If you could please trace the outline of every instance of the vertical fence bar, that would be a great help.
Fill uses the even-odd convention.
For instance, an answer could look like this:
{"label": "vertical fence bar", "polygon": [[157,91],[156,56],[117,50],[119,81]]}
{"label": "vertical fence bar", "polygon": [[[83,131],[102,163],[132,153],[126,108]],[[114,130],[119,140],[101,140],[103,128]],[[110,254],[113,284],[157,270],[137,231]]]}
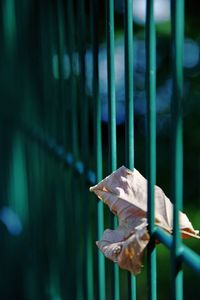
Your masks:
{"label": "vertical fence bar", "polygon": [[[68,195],[68,191],[66,192],[66,188],[65,177],[63,173],[63,168],[58,165],[57,168],[57,193],[56,205],[57,215],[57,243],[58,245],[56,251],[58,256],[57,261],[58,267],[58,292],[62,298],[67,291],[69,286],[67,286],[68,282],[65,284],[65,288],[63,290],[63,286],[65,275],[65,271],[67,267],[65,259],[66,255],[66,248],[67,238],[64,231],[69,220],[68,215],[69,213],[67,208],[66,210],[66,194]],[[58,55],[59,77],[59,98],[60,105],[59,112],[60,118],[59,122],[60,132],[60,141],[58,141],[62,147],[66,144],[65,140],[66,126],[66,105],[65,86],[66,84],[64,70],[64,55],[66,44],[66,33],[64,9],[64,5],[63,0],[57,0],[56,12],[57,33]]]}
{"label": "vertical fence bar", "polygon": [[[156,182],[156,36],[155,32],[154,11],[154,0],[147,0],[146,17],[146,86],[147,108],[147,147],[148,151],[147,156],[147,167],[148,189],[148,220],[149,232],[151,236],[154,231],[154,220],[155,216],[154,209],[154,190]],[[152,238],[148,245],[148,253],[147,257],[148,263],[148,299],[154,300],[157,298],[156,287],[156,255],[155,242]]]}
{"label": "vertical fence bar", "polygon": [[55,56],[56,55],[58,66],[58,76],[57,80],[54,81],[53,92],[53,120],[54,126],[53,126],[55,131],[54,134],[55,140],[61,142],[59,122],[60,118],[59,112],[60,104],[60,100],[59,87],[61,78],[59,72],[62,70],[59,70],[59,63],[58,58],[59,60],[58,53],[58,36],[57,17],[56,13],[57,11],[56,2],[51,2],[50,5],[50,22],[52,39],[52,43],[54,51]]}
{"label": "vertical fence bar", "polygon": [[[41,77],[41,81],[43,81],[43,85],[42,89],[43,93],[44,109],[44,112],[47,108],[47,95],[48,87],[46,75],[48,74],[48,65],[45,60],[45,59],[47,55],[48,58],[48,54],[46,55],[47,41],[47,33],[45,36],[44,31],[44,22],[45,22],[43,14],[43,3],[40,2],[38,6],[39,6],[38,13],[39,11],[39,16],[40,32],[40,36],[41,54],[41,70],[42,68]],[[48,114],[45,114],[43,119],[44,125],[43,125],[45,134],[47,131],[48,133],[48,126],[47,122]]]}
{"label": "vertical fence bar", "polygon": [[[80,93],[79,95],[81,103],[81,112],[80,116],[81,126],[81,150],[82,160],[84,164],[84,172],[81,180],[82,186],[83,198],[88,199],[88,189],[86,185],[88,164],[89,152],[89,147],[88,124],[88,98],[86,95],[85,87],[86,85],[86,67],[85,63],[86,45],[86,21],[87,23],[86,14],[85,0],[78,0],[78,15],[80,27],[78,31],[79,37],[79,45],[80,67]],[[89,279],[89,274],[93,275],[92,274],[92,257],[89,257],[89,223],[89,205],[87,200],[82,206],[81,215],[81,220],[83,228],[83,252],[85,257],[82,261],[83,265],[83,278],[84,283],[83,285],[84,291],[84,295],[88,300],[90,296],[93,299],[93,276]],[[82,198],[80,206],[83,202]]]}
{"label": "vertical fence bar", "polygon": [[[106,10],[107,22],[107,63],[108,85],[108,102],[109,122],[108,127],[109,127],[108,131],[109,135],[109,171],[112,172],[116,169],[117,165],[116,130],[116,107],[115,90],[114,57],[115,50],[114,49],[114,0],[107,0]],[[119,281],[119,269],[117,265],[113,265],[113,274],[112,278],[113,282],[113,286],[112,289],[113,293],[112,295],[113,299],[117,300],[120,298]],[[112,226],[116,226],[116,218],[112,217]]]}
{"label": "vertical fence bar", "polygon": [[83,104],[81,107],[82,110],[80,115],[81,121],[81,150],[83,161],[85,164],[85,169],[87,169],[88,153],[89,149],[88,132],[88,101],[85,90],[86,80],[86,67],[85,63],[86,45],[86,31],[85,4],[84,0],[78,0],[78,5],[79,7],[77,16],[79,19],[80,28],[78,30],[79,37],[79,41],[78,48],[79,46],[80,76],[81,74],[80,81],[80,100]]}
{"label": "vertical fence bar", "polygon": [[[45,55],[44,57],[45,41],[46,43],[44,32],[44,28],[43,11],[43,7],[42,3],[38,3],[37,7],[38,11],[39,28],[40,28],[39,34],[40,38],[41,59],[41,66],[42,72],[40,72],[41,79],[40,77],[41,85],[41,87],[42,93],[40,101],[41,101],[41,107],[43,112],[44,112],[46,108],[45,89],[45,80],[44,76],[45,72]],[[43,131],[43,134],[46,130],[46,115],[42,118],[41,123],[41,127]]]}
{"label": "vertical fence bar", "polygon": [[127,167],[133,170],[134,168],[134,118],[133,95],[133,20],[132,16],[133,0],[125,0],[125,12],[124,16],[125,22],[124,21],[125,31],[125,87],[126,109],[126,118],[125,122],[126,122],[125,136],[126,158],[126,163]]}
{"label": "vertical fence bar", "polygon": [[108,99],[109,121],[109,160],[110,170],[111,172],[115,170],[117,165],[116,152],[116,108],[115,89],[115,85],[114,54],[115,50],[114,49],[114,0],[107,0],[107,61],[108,83]]}
{"label": "vertical fence bar", "polygon": [[[61,263],[63,255],[63,237],[64,235],[62,230],[63,226],[63,214],[61,214],[63,211],[63,204],[62,200],[61,195],[63,191],[63,185],[61,185],[61,169],[59,168],[59,164],[55,161],[52,166],[53,173],[57,173],[56,181],[54,185],[55,193],[55,197],[52,202],[52,209],[51,213],[55,212],[55,220],[53,228],[54,235],[54,239],[52,244],[51,263],[51,292],[53,297],[61,297],[61,275],[62,263]],[[52,9],[52,18],[54,23],[55,29],[55,45],[56,53],[58,60],[58,79],[56,87],[56,97],[54,101],[56,109],[56,139],[58,144],[61,145],[63,142],[64,114],[63,105],[63,88],[64,84],[63,61],[64,42],[64,38],[63,13],[62,0],[58,0],[53,4]]]}
{"label": "vertical fence bar", "polygon": [[71,134],[71,148],[67,151],[71,150],[75,160],[78,159],[78,132],[77,111],[77,102],[76,83],[74,73],[74,65],[75,43],[75,32],[74,28],[75,24],[74,15],[74,8],[73,1],[69,0],[68,2],[67,0],[67,15],[66,13],[67,18],[68,36],[67,36],[69,52],[70,64],[70,87],[69,92],[70,112]]}
{"label": "vertical fence bar", "polygon": [[[69,118],[68,127],[68,136],[67,149],[68,153],[72,153],[72,156],[68,154],[68,161],[72,164],[74,158],[75,162],[78,158],[78,134],[77,111],[77,93],[76,82],[74,74],[74,66],[73,62],[75,50],[75,33],[74,6],[74,2],[70,0],[66,2],[66,16],[67,38],[67,48],[69,53],[70,67],[70,73],[68,90],[67,97],[66,101],[68,102],[67,107],[67,117]],[[70,228],[73,229],[74,227],[74,220],[76,212],[74,211],[75,205],[73,205],[71,199],[75,200],[75,196],[73,194],[75,186],[74,179],[75,172],[68,169],[67,173],[69,182],[67,191],[69,194],[68,207],[70,218]],[[68,292],[68,297],[70,298],[76,287],[76,271],[77,267],[74,268],[73,263],[69,261],[68,266],[70,271],[70,275],[68,279],[70,281],[68,284],[69,287]],[[72,245],[68,246],[69,252],[72,256],[75,248],[75,241],[69,238],[69,244],[72,243]]]}
{"label": "vertical fence bar", "polygon": [[65,33],[64,26],[63,3],[61,0],[57,0],[56,13],[56,19],[57,35],[58,55],[59,76],[59,97],[60,99],[58,100],[60,104],[58,113],[60,116],[59,122],[60,124],[59,128],[60,134],[59,132],[60,139],[59,143],[64,144],[64,135],[65,125],[64,127],[65,121],[65,115],[64,94],[64,71],[63,60],[64,56],[65,40],[64,42]]}
{"label": "vertical fence bar", "polygon": [[183,186],[183,155],[182,110],[183,86],[183,53],[184,31],[184,0],[180,0],[178,1],[171,1],[172,30],[172,51],[173,85],[172,110],[172,200],[174,204],[173,219],[173,238],[172,261],[172,298],[178,300],[183,299],[183,275],[180,258],[181,239],[179,227],[179,212],[182,208]]}
{"label": "vertical fence bar", "polygon": [[[75,2],[71,0],[66,2],[67,15],[66,13],[67,21],[67,30],[68,35],[67,36],[69,52],[70,64],[70,85],[68,98],[69,104],[69,112],[71,135],[70,139],[71,145],[69,143],[69,148],[72,152],[72,157],[69,156],[68,159],[73,165],[73,169],[71,173],[69,171],[69,176],[71,181],[70,194],[71,198],[73,199],[73,203],[70,208],[72,215],[72,221],[71,228],[74,228],[74,222],[75,224],[75,236],[72,240],[71,253],[73,257],[76,247],[76,241],[77,237],[80,233],[80,228],[76,228],[81,225],[79,221],[80,215],[80,203],[78,203],[79,197],[75,191],[77,188],[77,183],[80,184],[80,181],[74,182],[74,177],[78,175],[75,170],[75,163],[78,159],[80,153],[79,148],[78,120],[77,89],[77,80],[75,74],[75,67],[74,65],[76,57],[75,58],[75,53],[77,53],[76,42],[76,34],[75,30],[76,18],[74,6],[75,6]],[[72,275],[70,293],[74,293],[73,288],[75,288],[75,299],[83,299],[82,286],[82,267],[81,260],[80,256],[76,257],[75,268],[71,262],[70,265],[70,270],[72,270]],[[81,249],[81,241],[79,241]]]}
{"label": "vertical fence bar", "polygon": [[[51,64],[50,64],[52,57],[52,39],[55,39],[52,35],[52,28],[50,24],[52,23],[51,4],[49,3],[45,6],[43,2],[38,1],[41,11],[41,22],[40,27],[43,31],[43,35],[41,41],[43,47],[43,53],[42,62],[45,66],[43,76],[44,88],[45,105],[44,109],[46,122],[45,127],[45,131],[43,137],[47,138],[49,133],[53,133],[51,132],[52,105],[55,100],[52,96],[52,90],[55,89],[55,85],[52,82],[52,68],[50,68]],[[42,224],[40,224],[40,228],[43,228],[43,231],[40,243],[44,243],[44,247],[47,246],[49,251],[45,254],[46,265],[45,272],[43,280],[43,286],[47,289],[53,289],[53,282],[51,281],[52,273],[52,245],[48,237],[51,230],[52,240],[54,235],[52,229],[53,225],[50,230],[47,225],[47,220],[45,219],[45,215],[51,215],[51,210],[52,202],[50,205],[49,203],[52,199],[48,190],[48,182],[51,175],[50,174],[54,167],[48,155],[47,155],[42,151],[38,153],[40,160],[41,160],[39,164],[43,165],[43,167],[40,167],[45,177],[43,184],[47,189],[46,193],[48,198],[48,207],[44,207],[47,205],[44,198],[41,204],[42,215],[41,218]],[[43,12],[48,11],[46,15]],[[39,173],[37,174],[41,176],[43,174]],[[46,24],[43,23],[46,19]],[[49,28],[47,33],[46,28]],[[54,274],[55,277],[58,274]],[[51,17],[51,22],[49,21]],[[48,87],[51,86],[51,89]],[[55,184],[54,189],[55,191]]]}
{"label": "vertical fence bar", "polygon": [[83,190],[83,196],[86,201],[83,206],[82,213],[82,217],[84,221],[83,225],[84,229],[84,252],[85,256],[84,263],[84,276],[83,280],[85,280],[85,296],[88,300],[92,300],[94,296],[94,292],[93,288],[94,284],[93,279],[93,260],[91,248],[91,237],[92,233],[91,224],[89,220],[90,214],[90,205],[88,201],[88,193],[89,193],[87,185],[87,173],[89,162],[89,139],[88,130],[89,126],[88,117],[88,111],[89,107],[88,98],[86,94],[86,65],[85,61],[86,49],[86,25],[87,23],[85,1],[83,0],[79,0],[79,12],[80,32],[80,43],[79,47],[80,59],[80,69],[81,73],[80,90],[81,103],[83,103],[82,107],[81,118],[81,151],[84,164],[84,177],[82,178]]}
{"label": "vertical fence bar", "polygon": [[[96,182],[102,181],[102,143],[101,120],[101,107],[99,91],[99,65],[98,60],[99,38],[99,34],[98,30],[99,30],[98,24],[99,16],[99,0],[91,0],[91,5],[92,11],[91,9],[92,19],[92,28],[93,62],[93,90],[94,112],[94,133],[95,155],[95,164],[96,178]],[[103,254],[98,250],[98,290],[99,300],[105,300],[105,259]],[[97,221],[98,239],[100,239],[103,233],[104,229],[104,205],[102,201],[99,201],[97,205]]]}
{"label": "vertical fence bar", "polygon": [[[48,49],[50,62],[51,68],[49,73],[48,92],[47,98],[48,98],[49,113],[48,120],[49,132],[51,136],[54,136],[55,135],[54,114],[54,97],[55,83],[55,79],[53,75],[53,61],[52,63],[54,48],[54,40],[53,31],[52,12],[51,3],[48,3],[48,6],[46,6],[46,11],[47,11],[46,15],[47,21],[47,26],[48,30],[46,33],[48,36]],[[50,89],[49,87],[50,85]]]}
{"label": "vertical fence bar", "polygon": [[[126,109],[125,132],[125,162],[127,167],[132,170],[134,169],[134,117],[133,82],[133,21],[132,14],[133,4],[133,0],[124,0],[124,17],[125,43],[124,48],[125,46],[125,89]],[[129,299],[136,300],[136,280],[134,276],[130,273],[128,273],[128,283]]]}

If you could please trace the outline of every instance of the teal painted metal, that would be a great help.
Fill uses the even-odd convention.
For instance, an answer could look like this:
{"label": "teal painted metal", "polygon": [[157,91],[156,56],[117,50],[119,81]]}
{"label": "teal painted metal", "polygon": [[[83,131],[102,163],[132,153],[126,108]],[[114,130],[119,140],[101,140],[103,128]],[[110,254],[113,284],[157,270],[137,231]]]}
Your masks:
{"label": "teal painted metal", "polygon": [[182,208],[183,186],[183,141],[182,132],[183,128],[182,123],[182,111],[183,89],[183,53],[184,31],[184,0],[178,1],[171,1],[172,30],[172,47],[173,85],[172,108],[172,171],[172,200],[174,204],[173,223],[173,236],[172,261],[173,265],[172,282],[172,298],[179,300],[183,299],[183,275],[179,253],[181,246],[181,240],[179,228],[179,212]]}
{"label": "teal painted metal", "polygon": [[66,106],[64,100],[64,68],[63,64],[64,58],[64,51],[66,42],[65,39],[66,36],[65,31],[63,9],[63,2],[60,0],[58,2],[57,0],[56,15],[56,20],[57,34],[56,32],[57,39],[58,59],[59,79],[59,101],[58,99],[59,104],[58,108],[58,112],[60,112],[60,126],[59,131],[58,129],[59,135],[60,143],[63,144],[65,132],[65,119]]}
{"label": "teal painted metal", "polygon": [[[148,222],[149,232],[151,236],[154,231],[154,220],[155,216],[154,209],[154,189],[156,182],[156,39],[155,32],[154,9],[154,1],[151,0],[147,1],[146,20],[146,86],[147,108],[147,168],[148,190]],[[155,241],[152,237],[148,245],[148,254],[147,258],[148,262],[148,298],[152,300],[156,300],[157,297],[156,294],[157,289],[156,284],[156,254]]]}
{"label": "teal painted metal", "polygon": [[133,90],[133,26],[132,17],[133,19],[132,13],[133,1],[131,0],[125,1],[124,4],[125,11],[124,12],[124,20],[125,42],[124,46],[125,50],[125,88],[126,110],[126,128],[125,132],[126,152],[126,166],[132,170],[134,169],[134,113]]}
{"label": "teal painted metal", "polygon": [[[124,41],[125,55],[125,88],[126,110],[126,114],[125,137],[125,163],[128,168],[132,170],[134,169],[134,111],[133,88],[133,24],[132,20],[133,16],[132,12],[133,2],[132,0],[125,1],[124,2],[124,25],[125,37]],[[136,279],[132,274],[128,273],[128,278],[129,298],[133,300],[136,299]]]}
{"label": "teal painted metal", "polygon": [[[198,254],[197,254],[186,246],[187,245],[183,245],[179,248],[179,252],[177,255],[178,259],[179,259],[198,274],[200,275],[200,258]],[[156,228],[155,232],[154,233],[154,238],[158,239],[161,243],[162,243],[170,250],[172,250],[173,246],[173,238],[168,234],[159,228]]]}
{"label": "teal painted metal", "polygon": [[[78,84],[74,72],[74,52],[77,51],[77,42],[75,37],[76,31],[76,21],[74,9],[74,5],[75,5],[73,1],[67,1],[66,12],[67,25],[66,23],[67,30],[67,34],[66,38],[67,42],[70,64],[70,74],[69,83],[70,85],[68,102],[69,100],[68,112],[67,116],[69,117],[68,130],[67,128],[69,142],[67,144],[69,147],[68,151],[72,152],[64,157],[71,159],[71,165],[75,166],[70,176],[71,182],[71,193],[70,195],[75,204],[74,208],[76,211],[72,213],[72,218],[74,218],[75,226],[76,226],[75,231],[77,238],[80,238],[81,231],[80,230],[80,203],[76,203],[79,201],[79,197],[73,193],[73,189],[76,189],[76,184],[72,178],[77,175],[77,166],[80,154],[79,139],[78,125],[79,120],[78,115],[78,95],[77,88]],[[76,291],[75,296],[76,299],[83,298],[82,274],[82,270],[83,264],[80,255],[77,258],[76,263],[74,267],[75,269],[72,273],[73,284],[71,283],[72,287],[74,285]],[[74,239],[72,243],[75,243]]]}
{"label": "teal painted metal", "polygon": [[115,85],[115,80],[114,57],[114,52],[115,54],[114,45],[114,1],[112,0],[107,0],[107,55],[107,62],[108,84],[108,104],[109,124],[108,122],[109,130],[109,171],[112,172],[116,169],[117,165],[117,161],[116,138],[116,108]]}
{"label": "teal painted metal", "polygon": [[[80,119],[81,121],[81,155],[83,159],[84,165],[83,170],[84,174],[82,184],[83,182],[83,187],[84,199],[89,199],[89,193],[87,185],[87,171],[89,163],[89,157],[91,152],[89,146],[89,102],[88,98],[86,94],[86,65],[85,61],[86,47],[86,12],[85,3],[83,0],[79,0],[79,10],[80,30],[78,27],[77,29],[80,34],[80,41],[79,48],[81,77],[80,84],[80,102],[85,103],[82,107],[82,111]],[[83,277],[83,281],[85,281],[85,290],[84,295],[88,300],[92,300],[94,297],[94,283],[93,268],[92,243],[92,224],[90,216],[91,216],[91,204],[86,201],[82,214],[83,214],[84,241],[85,246],[84,247],[85,261],[83,261],[84,268],[83,273],[86,274],[86,278]]]}
{"label": "teal painted metal", "polygon": [[[116,135],[116,108],[115,85],[115,80],[114,57],[114,52],[115,54],[114,47],[115,49],[114,42],[114,0],[107,0],[106,12],[107,14],[107,54],[107,62],[108,84],[108,107],[109,119],[108,123],[109,129],[108,128],[109,134],[109,172],[113,172],[117,167],[117,158]],[[112,298],[116,300],[120,300],[119,281],[119,269],[117,265],[113,265],[112,286]],[[117,224],[116,217],[111,216],[111,224],[114,228]]]}
{"label": "teal painted metal", "polygon": [[200,258],[198,254],[197,254],[189,248],[185,246],[183,248],[183,245],[180,249],[180,258],[183,263],[184,261],[184,263],[198,274],[200,274]]}
{"label": "teal painted metal", "polygon": [[74,63],[75,41],[75,29],[74,10],[74,6],[73,1],[67,1],[67,26],[68,30],[67,41],[69,54],[70,64],[70,84],[71,88],[69,90],[69,96],[70,106],[71,110],[70,110],[68,115],[70,120],[71,126],[70,125],[71,134],[71,138],[68,144],[70,148],[69,151],[71,151],[76,160],[78,159],[78,130],[77,109],[77,86],[74,73]]}
{"label": "teal painted metal", "polygon": [[[96,183],[102,180],[102,142],[101,121],[101,107],[99,91],[99,75],[98,52],[99,45],[98,34],[98,24],[99,14],[98,1],[96,0],[91,0],[92,24],[92,34],[93,56],[93,92],[94,114],[94,127],[95,161],[95,165]],[[106,296],[106,286],[105,282],[106,278],[105,269],[105,259],[102,253],[99,250],[98,255],[98,288],[99,300],[104,300]],[[97,205],[97,225],[98,239],[100,239],[103,233],[104,229],[104,208],[103,204],[100,200]]]}

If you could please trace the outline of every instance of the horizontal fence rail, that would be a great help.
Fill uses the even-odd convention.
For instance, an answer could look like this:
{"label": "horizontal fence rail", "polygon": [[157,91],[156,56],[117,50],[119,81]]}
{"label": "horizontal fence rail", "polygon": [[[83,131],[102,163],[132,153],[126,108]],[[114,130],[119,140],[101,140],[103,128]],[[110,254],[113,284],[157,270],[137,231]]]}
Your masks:
{"label": "horizontal fence rail", "polygon": [[[159,242],[170,255],[169,264],[171,268],[171,299],[182,300],[184,292],[183,275],[185,266],[198,276],[200,275],[200,256],[182,242],[179,227],[179,211],[183,209],[183,107],[184,89],[183,66],[184,24],[184,0],[171,1],[171,12],[169,21],[171,44],[170,52],[172,81],[170,122],[171,130],[169,139],[171,144],[171,199],[173,203],[173,236],[155,225],[155,211],[154,194],[157,177],[159,144],[157,140],[157,87],[159,80],[157,62],[158,53],[157,46],[155,6],[156,1],[147,0],[143,25],[136,26],[133,21],[134,9],[137,1],[131,0],[118,1],[110,0],[78,0],[30,1],[30,7],[23,1],[21,11],[17,7],[17,3],[13,0],[8,5],[1,1],[1,13],[4,17],[0,25],[5,44],[7,59],[17,70],[21,67],[21,72],[16,84],[16,93],[20,103],[18,116],[13,118],[13,126],[21,140],[21,147],[24,152],[24,172],[26,179],[27,202],[17,199],[17,205],[27,207],[26,235],[28,252],[27,259],[23,265],[23,286],[25,299],[60,299],[114,300],[159,299],[159,252],[156,248]],[[134,171],[135,165],[145,169],[148,182],[147,215],[150,238],[143,270],[145,279],[138,279],[129,272],[120,270],[117,264],[109,262],[97,248],[94,241],[100,240],[106,227],[113,229],[118,226],[117,219],[94,196],[89,194],[89,187],[98,183],[106,176],[116,170],[122,164]],[[142,36],[145,65],[144,72],[139,74],[145,82],[144,94],[145,102],[145,110],[143,118],[145,124],[143,134],[135,115],[137,80],[135,75],[137,31],[140,26],[144,26]],[[117,86],[118,46],[118,35],[122,35],[120,71],[124,70],[122,87],[123,91],[123,102]],[[28,26],[33,28],[28,41],[24,38],[28,33]],[[124,118],[122,124],[118,120],[119,109]],[[12,26],[8,27],[8,15],[13,18]],[[30,20],[24,18],[28,11],[31,16]],[[15,36],[13,44],[11,36]],[[141,47],[139,51],[142,58]],[[120,27],[120,31],[115,30]]]}

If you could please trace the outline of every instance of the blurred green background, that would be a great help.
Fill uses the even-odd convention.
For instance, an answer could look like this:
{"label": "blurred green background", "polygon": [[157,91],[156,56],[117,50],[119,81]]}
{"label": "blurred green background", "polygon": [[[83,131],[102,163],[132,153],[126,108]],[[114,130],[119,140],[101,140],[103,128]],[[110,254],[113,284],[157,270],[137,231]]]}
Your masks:
{"label": "blurred green background", "polygon": [[[96,241],[96,198],[90,195],[82,186],[86,183],[78,173],[47,151],[40,142],[32,137],[26,126],[35,130],[40,128],[43,138],[47,132],[59,143],[65,147],[67,152],[72,152],[73,123],[70,114],[70,107],[74,105],[70,98],[72,94],[70,83],[68,36],[67,1],[63,2],[64,46],[63,73],[64,79],[59,78],[58,46],[56,26],[57,18],[57,1],[0,0],[0,33],[1,37],[0,74],[1,105],[0,112],[0,242],[0,298],[4,300],[19,299],[76,299],[87,298],[85,277],[86,263],[84,258],[86,241],[84,225],[88,218],[87,225],[91,230],[92,247],[91,254],[94,259],[94,275],[91,279],[94,283],[94,298],[98,299],[95,284],[97,278]],[[195,229],[200,229],[200,83],[200,34],[199,1],[185,0],[184,86],[183,118],[184,130],[184,208]],[[170,58],[170,22],[167,16],[158,18],[157,30],[157,183],[170,198],[171,173],[170,126],[171,73]],[[133,22],[135,53],[134,59],[135,111],[135,166],[144,176],[146,172],[145,93],[145,77],[144,20],[137,7],[139,1],[134,1],[135,11]],[[124,164],[125,151],[124,146],[124,94],[123,39],[124,35],[123,22],[123,8],[122,1],[115,1],[116,53],[117,144],[118,166]],[[100,75],[100,94],[102,109],[103,169],[106,176],[108,167],[108,139],[106,74],[104,74],[106,63],[105,1],[101,1],[99,11],[99,30],[100,46],[99,53]],[[86,96],[89,104],[88,145],[90,155],[88,166],[94,169],[93,108],[91,89],[92,60],[91,55],[91,13],[89,1],[85,1],[86,19],[86,84]],[[75,160],[82,160],[81,121],[81,112],[84,105],[79,89],[81,80],[78,62],[79,41],[78,2],[74,1],[74,8],[74,63],[75,91],[77,99],[77,141],[78,153]],[[170,252],[162,245],[158,245],[158,299],[170,299]],[[184,265],[184,299],[200,299],[199,277]],[[146,266],[144,262],[144,269],[137,279],[137,289],[138,299],[147,299]],[[127,299],[126,272],[121,271],[121,299]],[[191,239],[184,242],[200,255],[199,240]],[[109,210],[105,208],[105,227],[109,227]],[[110,279],[108,275],[107,283],[107,295],[110,300],[111,291]],[[77,293],[78,287],[83,291],[82,297]],[[109,275],[110,264],[106,263],[106,267]],[[62,83],[62,95],[60,91]]]}

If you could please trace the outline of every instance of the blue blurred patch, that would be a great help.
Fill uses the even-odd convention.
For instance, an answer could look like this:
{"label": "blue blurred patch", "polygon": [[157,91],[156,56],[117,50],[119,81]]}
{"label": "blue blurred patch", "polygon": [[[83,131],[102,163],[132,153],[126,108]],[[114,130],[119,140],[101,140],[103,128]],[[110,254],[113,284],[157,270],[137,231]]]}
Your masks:
{"label": "blue blurred patch", "polygon": [[21,234],[22,230],[22,224],[19,217],[11,208],[7,207],[3,207],[0,211],[0,219],[2,222],[6,227],[8,231],[11,235],[17,236]]}

